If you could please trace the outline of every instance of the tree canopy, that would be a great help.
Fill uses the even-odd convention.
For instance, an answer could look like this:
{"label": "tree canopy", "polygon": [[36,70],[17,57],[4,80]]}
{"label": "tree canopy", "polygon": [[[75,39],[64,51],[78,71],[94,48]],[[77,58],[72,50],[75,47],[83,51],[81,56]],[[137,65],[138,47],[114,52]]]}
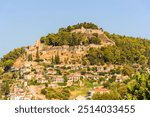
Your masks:
{"label": "tree canopy", "polygon": [[14,50],[9,52],[8,54],[4,55],[2,59],[0,61],[0,66],[3,67],[4,67],[5,71],[9,70],[9,68],[13,65],[17,58],[24,54],[25,53],[25,49],[23,48],[16,48],[18,49],[14,49]]}
{"label": "tree canopy", "polygon": [[100,64],[104,63],[121,64],[132,64],[137,63],[143,65],[149,65],[150,67],[150,41],[145,39],[122,36],[119,35],[106,33],[107,37],[112,40],[117,44],[113,46],[111,46],[103,47],[98,49],[94,48],[89,49],[88,54],[87,53],[86,58],[88,59],[87,63],[88,62],[91,64]]}
{"label": "tree canopy", "polygon": [[87,29],[99,29],[97,25],[93,23],[89,22],[91,23],[85,22],[83,23],[79,23],[75,25],[69,26],[66,28],[60,28],[59,31],[62,31],[69,32],[73,30],[82,28],[83,27]]}
{"label": "tree canopy", "polygon": [[60,28],[58,32],[59,33],[53,34],[55,33],[48,34],[47,36],[43,37],[42,36],[40,40],[41,42],[42,43],[43,43],[47,45],[58,46],[67,45],[72,46],[79,45],[84,44],[82,45],[93,44],[101,44],[101,40],[98,35],[99,34],[94,34],[91,36],[87,37],[86,35],[79,33],[72,33],[71,31],[75,29],[80,29],[81,27],[93,29],[98,29],[98,26],[94,25],[96,24],[90,23],[81,23],[76,25],[70,26],[69,26],[66,28]]}

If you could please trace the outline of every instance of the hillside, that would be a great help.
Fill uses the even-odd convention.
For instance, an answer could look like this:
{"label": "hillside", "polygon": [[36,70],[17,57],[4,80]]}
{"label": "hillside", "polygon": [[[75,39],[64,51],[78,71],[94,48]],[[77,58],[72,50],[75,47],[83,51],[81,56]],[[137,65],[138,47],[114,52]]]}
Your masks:
{"label": "hillside", "polygon": [[[35,60],[40,59],[40,61],[48,62],[50,63],[55,56],[59,56],[60,60],[60,64],[82,64],[82,58],[86,55],[88,50],[93,47],[94,48],[98,48],[115,45],[115,43],[107,37],[101,29],[95,29],[89,28],[87,29],[82,26],[82,27],[78,29],[74,29],[68,32],[69,31],[61,31],[60,32],[61,28],[58,33],[54,34],[50,34],[45,37],[43,37],[34,44],[36,45],[25,47],[26,55],[17,59],[13,66],[16,67],[20,67],[24,65],[24,63],[30,60],[27,59],[32,58],[33,61],[37,61]],[[38,55],[39,58],[37,58],[37,53]],[[72,42],[70,41],[71,39],[72,41]]]}
{"label": "hillside", "polygon": [[0,99],[17,100],[47,100],[45,99],[54,100],[82,99],[90,100],[88,99],[99,100],[130,100],[134,99],[145,100],[150,99],[150,40],[119,35],[115,34],[111,34],[107,32],[103,31],[103,29],[92,23],[87,23],[85,22],[59,29],[57,33],[51,33],[47,35],[42,37],[33,45],[25,47],[17,48],[11,51],[3,57],[0,61]]}

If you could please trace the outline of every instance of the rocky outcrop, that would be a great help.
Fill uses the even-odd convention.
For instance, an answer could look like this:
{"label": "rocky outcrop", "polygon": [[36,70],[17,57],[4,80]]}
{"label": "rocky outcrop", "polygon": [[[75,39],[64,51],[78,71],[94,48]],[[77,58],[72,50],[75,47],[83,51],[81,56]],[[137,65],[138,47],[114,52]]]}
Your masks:
{"label": "rocky outcrop", "polygon": [[115,45],[115,42],[114,42],[107,37],[104,33],[102,29],[97,30],[99,29],[86,29],[83,27],[80,29],[76,29],[70,32],[75,33],[83,33],[85,35],[92,36],[94,34],[98,34],[98,35],[102,42],[102,45]]}
{"label": "rocky outcrop", "polygon": [[92,34],[96,33],[100,35],[103,34],[103,31],[99,29],[100,30],[94,29],[86,29],[83,27],[80,29],[76,29],[70,32],[75,33],[73,32],[78,33]]}

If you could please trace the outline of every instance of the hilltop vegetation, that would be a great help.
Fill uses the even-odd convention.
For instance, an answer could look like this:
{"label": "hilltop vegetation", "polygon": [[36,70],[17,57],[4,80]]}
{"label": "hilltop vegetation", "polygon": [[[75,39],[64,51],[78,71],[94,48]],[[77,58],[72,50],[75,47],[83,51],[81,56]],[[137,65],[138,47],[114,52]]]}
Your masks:
{"label": "hilltop vegetation", "polygon": [[[150,41],[145,39],[123,36],[115,34],[110,34],[107,32],[105,32],[105,35],[111,40],[115,42],[115,45],[111,46],[104,47],[98,48],[90,48],[84,58],[80,58],[83,59],[83,64],[91,64],[91,65],[108,63],[115,64],[133,64],[137,63],[138,64],[150,66]],[[88,23],[84,22],[85,23],[80,23],[76,25],[70,26],[66,28],[60,28],[58,32],[58,33],[55,34],[51,33],[44,37],[41,37],[40,42],[46,45],[58,46],[67,45],[71,46],[82,45],[86,45],[93,44],[100,45],[101,43],[101,39],[97,33],[91,34],[93,35],[87,36],[86,34],[71,32],[72,31],[76,29],[79,29],[83,27],[87,29],[98,29],[98,26],[92,23]],[[25,50],[22,48],[17,48],[19,49],[15,49],[7,54],[1,59],[0,66],[5,68],[6,70],[13,65],[13,64],[17,58],[25,53]],[[30,58],[32,58],[31,55]]]}
{"label": "hilltop vegetation", "polygon": [[88,53],[85,58],[85,61],[86,59],[88,64],[88,62],[93,65],[94,64],[102,64],[106,63],[117,64],[133,64],[137,63],[137,64],[150,66],[150,40],[147,40],[139,38],[130,37],[113,34],[106,33],[106,34],[108,37],[110,39],[114,41],[116,45],[112,46],[103,47],[98,49],[94,48],[89,49]]}
{"label": "hilltop vegetation", "polygon": [[86,35],[79,33],[73,33],[70,31],[77,29],[81,29],[79,28],[83,27],[87,29],[98,29],[98,26],[94,25],[96,24],[90,23],[81,23],[76,25],[70,26],[69,26],[66,28],[60,28],[58,32],[59,33],[53,34],[53,33],[46,35],[48,36],[43,37],[42,36],[40,40],[41,42],[42,43],[43,43],[47,45],[58,46],[67,45],[72,46],[79,45],[83,44],[81,45],[96,44],[101,44],[101,40],[98,35],[97,33],[92,35],[92,36],[87,37]]}
{"label": "hilltop vegetation", "polygon": [[66,28],[60,28],[59,31],[71,32],[72,30],[79,29],[83,27],[87,29],[97,29],[98,30],[99,29],[97,25],[96,24],[84,22],[85,23],[79,23],[75,25],[69,26]]}

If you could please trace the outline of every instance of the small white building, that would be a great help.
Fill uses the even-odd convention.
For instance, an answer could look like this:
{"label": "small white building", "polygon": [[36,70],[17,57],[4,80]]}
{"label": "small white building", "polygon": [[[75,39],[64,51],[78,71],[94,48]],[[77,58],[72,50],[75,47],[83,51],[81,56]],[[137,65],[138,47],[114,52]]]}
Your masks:
{"label": "small white building", "polygon": [[79,73],[74,73],[67,76],[68,77],[68,81],[76,81],[80,80],[81,74]]}
{"label": "small white building", "polygon": [[80,95],[76,97],[75,100],[85,100],[87,99],[83,96]]}
{"label": "small white building", "polygon": [[64,79],[63,76],[59,75],[55,75],[57,76],[53,76],[51,80],[52,80],[53,83],[64,83]]}

